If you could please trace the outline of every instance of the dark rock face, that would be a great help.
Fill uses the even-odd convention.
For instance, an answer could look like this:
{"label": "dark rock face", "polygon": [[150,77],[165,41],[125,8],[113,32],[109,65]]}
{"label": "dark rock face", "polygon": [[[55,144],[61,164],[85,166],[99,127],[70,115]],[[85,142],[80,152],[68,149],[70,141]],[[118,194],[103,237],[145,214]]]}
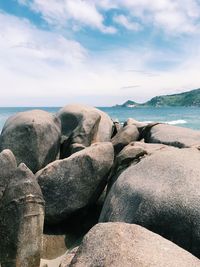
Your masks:
{"label": "dark rock face", "polygon": [[172,241],[199,257],[200,257],[200,213],[199,209],[200,197],[200,152],[196,149],[179,149],[171,147],[166,147],[161,150],[155,151],[152,155],[144,157],[137,165],[132,165],[122,173],[112,187],[107,197],[102,210],[100,218],[100,222],[115,221],[120,221],[138,224],[150,230],[159,234]]}
{"label": "dark rock face", "polygon": [[40,110],[33,110],[19,113],[9,118],[6,122],[3,128],[2,133],[0,137],[0,152],[4,149],[10,149],[14,154],[16,158],[18,164],[24,162],[34,173],[45,166],[50,162],[55,160],[59,150],[60,145],[61,129],[60,120],[47,112]]}
{"label": "dark rock face", "polygon": [[136,126],[134,125],[128,125],[123,128],[121,128],[117,134],[112,138],[112,141],[114,148],[116,154],[120,152],[123,148],[133,141],[137,141],[139,137],[139,132]]}
{"label": "dark rock face", "polygon": [[122,126],[119,121],[113,121],[113,132],[111,138],[113,138],[119,131],[122,127]]}
{"label": "dark rock face", "polygon": [[82,128],[84,124],[89,124],[91,129],[92,127],[92,123],[95,123],[95,118],[97,123],[98,121],[98,116],[100,116],[100,119],[99,124],[94,127],[95,130],[95,127],[97,131],[95,134],[91,143],[96,142],[105,142],[110,141],[112,135],[113,129],[113,123],[109,116],[105,113],[98,109],[88,106],[76,104],[72,105],[70,105],[66,106],[59,111],[57,115],[60,119],[62,124],[62,134],[68,137],[69,137],[76,128],[81,127],[75,131],[79,132]]}
{"label": "dark rock face", "polygon": [[157,124],[154,126],[149,128],[144,134],[144,136],[145,142],[150,143],[160,143],[181,148],[195,147],[199,147],[200,145],[200,131],[190,129],[181,127],[164,124]]}
{"label": "dark rock face", "polygon": [[44,200],[39,186],[33,174],[24,164],[20,164],[4,193],[1,203],[0,210],[0,261],[2,267],[38,267],[40,263],[40,254],[43,229],[44,215]]}
{"label": "dark rock face", "polygon": [[108,143],[97,143],[81,151],[74,154],[69,158],[62,160],[58,160],[50,164],[36,174],[36,177],[41,187],[46,204],[46,215],[45,219],[50,223],[58,222],[66,218],[74,212],[88,205],[95,203],[105,187],[109,172],[113,163],[114,154],[112,144],[107,142]]}
{"label": "dark rock face", "polygon": [[94,226],[84,238],[74,257],[69,264],[70,259],[68,256],[61,264],[62,267],[89,267],[93,266],[104,267],[124,267],[122,266],[131,267],[133,266],[144,267],[150,266],[155,267],[178,267],[176,266],[186,267],[191,266],[196,267],[200,266],[200,261],[192,255],[174,244],[158,235],[153,233],[142,227],[137,225],[132,225],[124,223],[105,223]]}
{"label": "dark rock face", "polygon": [[0,154],[0,202],[3,195],[4,191],[6,187],[10,181],[10,178],[11,180],[13,174],[17,167],[17,164],[15,158],[13,154],[10,150],[6,149],[7,150],[3,150]]}

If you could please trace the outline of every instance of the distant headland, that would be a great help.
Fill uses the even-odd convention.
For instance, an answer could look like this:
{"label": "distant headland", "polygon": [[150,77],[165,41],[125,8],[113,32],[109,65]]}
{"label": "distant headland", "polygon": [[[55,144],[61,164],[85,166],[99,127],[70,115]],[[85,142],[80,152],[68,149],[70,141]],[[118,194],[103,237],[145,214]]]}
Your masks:
{"label": "distant headland", "polygon": [[120,105],[115,105],[115,107],[127,107],[131,108],[138,107],[165,107],[169,106],[170,107],[174,106],[181,107],[181,106],[186,107],[200,107],[200,89],[196,89],[194,90],[193,90],[181,93],[169,95],[165,95],[153,97],[153,98],[146,102],[141,104],[131,100],[129,100],[124,103]]}

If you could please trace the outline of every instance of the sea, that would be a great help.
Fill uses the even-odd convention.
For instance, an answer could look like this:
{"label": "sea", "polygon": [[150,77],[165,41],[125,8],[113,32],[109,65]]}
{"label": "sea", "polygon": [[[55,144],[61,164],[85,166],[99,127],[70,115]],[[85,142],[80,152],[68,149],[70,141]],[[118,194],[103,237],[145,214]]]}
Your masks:
{"label": "sea", "polygon": [[[151,107],[135,107],[131,108],[121,107],[97,107],[108,114],[112,119],[121,123],[125,122],[129,118],[133,118],[139,121],[144,122],[160,122],[195,129],[200,129],[200,108],[196,107],[157,107],[159,108]],[[61,107],[0,107],[0,133],[6,120],[11,116],[19,112],[35,109],[41,109],[49,112],[55,114]]]}

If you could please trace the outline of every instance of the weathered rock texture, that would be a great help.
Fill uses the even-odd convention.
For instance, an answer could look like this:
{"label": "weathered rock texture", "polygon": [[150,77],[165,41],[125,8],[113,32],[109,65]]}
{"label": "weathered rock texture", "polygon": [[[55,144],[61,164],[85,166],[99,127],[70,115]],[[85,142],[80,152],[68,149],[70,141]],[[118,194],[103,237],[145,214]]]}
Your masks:
{"label": "weathered rock texture", "polygon": [[45,166],[49,163],[55,160],[59,150],[60,145],[61,129],[60,120],[47,112],[40,110],[33,110],[19,113],[9,118],[6,122],[3,128],[0,138],[0,152],[4,149],[10,149],[14,154],[16,158],[18,164],[25,163],[34,173]]}
{"label": "weathered rock texture", "polygon": [[140,129],[145,127],[149,124],[148,123],[142,122],[140,122],[132,118],[128,118],[128,120],[124,122],[124,127],[128,125],[134,125],[138,128]]}
{"label": "weathered rock texture", "polygon": [[151,156],[147,156],[141,160],[138,164],[130,166],[120,175],[112,187],[107,197],[100,217],[100,221],[120,221],[142,225],[152,231],[157,233],[174,242],[200,258],[200,213],[199,209],[200,195],[200,152],[196,149],[179,149],[171,147],[166,147],[161,150],[155,151]]}
{"label": "weathered rock texture", "polygon": [[[90,139],[91,143],[96,142],[105,142],[110,141],[112,135],[113,129],[113,123],[109,116],[105,113],[98,109],[88,106],[77,104],[73,104],[75,105],[70,105],[66,106],[59,111],[57,115],[61,120],[62,126],[62,134],[68,137],[72,134],[72,132],[76,129],[76,133],[83,130],[81,129],[86,127],[83,125],[89,125],[89,127],[87,126],[87,131],[88,133],[88,128],[93,129],[93,139],[92,137],[92,133]],[[100,121],[98,121],[99,119],[99,115],[100,117]],[[79,129],[77,129],[78,126]]]}
{"label": "weathered rock texture", "polygon": [[112,138],[112,143],[114,147],[115,152],[116,154],[120,152],[123,148],[133,141],[137,141],[139,138],[139,132],[136,126],[134,125],[128,125],[123,128],[121,128],[117,134]]}
{"label": "weathered rock texture", "polygon": [[200,131],[190,129],[166,124],[156,124],[155,126],[151,127],[147,130],[145,131],[144,136],[145,142],[150,143],[160,143],[180,148],[195,147],[200,147]]}
{"label": "weathered rock texture", "polygon": [[5,189],[13,175],[13,174],[17,167],[17,164],[15,158],[13,154],[10,150],[6,149],[7,150],[3,150],[0,154],[0,203]]}
{"label": "weathered rock texture", "polygon": [[97,143],[88,148],[74,154],[69,158],[62,160],[58,160],[50,164],[36,174],[37,178],[42,190],[46,204],[46,220],[49,222],[54,222],[59,221],[67,217],[74,212],[88,205],[95,203],[102,192],[105,186],[108,177],[107,177],[113,163],[114,154],[112,143],[105,142],[107,143]]}
{"label": "weathered rock texture", "polygon": [[64,257],[59,267],[64,267],[69,266],[78,249],[78,247],[76,247],[66,253],[64,256]]}
{"label": "weathered rock texture", "polygon": [[132,164],[137,164],[143,156],[147,154],[147,152],[142,146],[138,145],[140,143],[138,142],[132,142],[121,150],[119,154],[115,157],[114,163],[109,176],[107,188],[107,192],[108,192],[121,173]]}
{"label": "weathered rock texture", "polygon": [[14,176],[5,191],[0,206],[0,261],[2,267],[38,267],[40,263],[40,257],[43,228],[44,214],[44,202],[40,188],[33,174],[24,164],[20,164],[16,171]]}
{"label": "weathered rock texture", "polygon": [[66,264],[62,263],[61,266],[66,267],[121,267],[176,267],[180,266],[185,267],[191,266],[196,267],[200,266],[200,261],[192,255],[174,244],[158,235],[151,232],[141,226],[122,223],[107,223],[105,224],[99,224],[93,227],[84,238],[82,243],[71,262],[69,264],[69,258],[66,258]]}

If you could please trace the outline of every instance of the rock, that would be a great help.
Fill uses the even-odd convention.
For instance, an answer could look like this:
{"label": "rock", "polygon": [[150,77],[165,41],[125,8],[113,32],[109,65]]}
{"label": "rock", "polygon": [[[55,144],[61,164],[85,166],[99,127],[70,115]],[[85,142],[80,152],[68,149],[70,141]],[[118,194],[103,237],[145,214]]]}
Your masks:
{"label": "rock", "polygon": [[139,137],[139,132],[136,126],[134,125],[128,125],[123,128],[121,128],[117,134],[112,138],[112,143],[114,147],[115,152],[116,154],[120,152],[123,148],[131,142],[133,141],[137,141]]}
{"label": "rock", "polygon": [[3,150],[0,154],[0,202],[3,195],[5,189],[13,175],[14,171],[16,170],[17,166],[16,160],[13,154],[10,150],[6,149],[7,150]]}
{"label": "rock", "polygon": [[82,150],[86,148],[84,145],[76,143],[75,143],[71,145],[71,154],[73,154]]}
{"label": "rock", "polygon": [[105,201],[100,217],[100,222],[115,221],[120,221],[138,224],[152,231],[157,233],[170,240],[199,257],[200,257],[200,213],[199,209],[200,195],[200,152],[196,149],[179,149],[171,147],[167,147],[152,154],[152,155],[144,157],[138,164],[132,165],[122,173],[112,187]]}
{"label": "rock", "polygon": [[53,223],[54,222],[60,221],[66,218],[74,212],[88,205],[95,203],[102,192],[106,184],[109,172],[113,163],[113,148],[112,144],[107,142],[108,143],[97,143],[81,151],[74,154],[69,158],[62,160],[58,160],[50,164],[36,174],[36,177],[41,187],[46,204],[46,215],[45,219],[49,222]]}
{"label": "rock", "polygon": [[55,234],[51,232],[52,233],[47,234],[43,233],[42,244],[42,250],[41,255],[42,259],[46,259],[51,260],[55,259],[63,255],[66,251],[66,241],[65,243],[66,236],[63,234]]}
{"label": "rock", "polygon": [[82,243],[71,262],[67,261],[66,264],[62,264],[61,267],[91,267],[95,266],[102,267],[130,267],[134,266],[143,267],[178,267],[176,266],[186,267],[191,266],[196,267],[200,267],[200,261],[195,257],[186,251],[177,246],[173,243],[154,233],[153,233],[142,227],[137,225],[132,225],[124,223],[105,223],[94,226],[84,238]]}
{"label": "rock", "polygon": [[96,142],[105,142],[110,141],[112,135],[113,129],[113,123],[111,119],[107,114],[100,110],[89,106],[77,104],[72,104],[74,105],[68,105],[61,109],[57,114],[57,116],[61,119],[62,127],[62,134],[68,137],[69,137],[76,128],[81,126],[83,122],[85,123],[89,120],[91,120],[91,115],[93,114],[100,115],[100,121],[98,126],[98,130],[91,143]]}
{"label": "rock", "polygon": [[60,159],[64,159],[79,151],[80,151],[86,148],[83,144],[77,143],[72,143],[72,139],[70,138],[66,139],[61,145],[60,154]]}
{"label": "rock", "polygon": [[97,112],[92,110],[93,111],[85,111],[84,117],[83,115],[78,125],[72,132],[70,136],[65,140],[61,146],[61,153],[60,158],[62,159],[67,157],[71,155],[77,151],[82,149],[83,147],[87,147],[91,145],[91,144],[95,142],[101,117]]}
{"label": "rock", "polygon": [[45,111],[39,110],[32,110],[19,113],[9,118],[6,122],[3,128],[0,138],[0,151],[7,148],[11,150],[14,154],[16,158],[18,164],[25,163],[34,173],[56,159],[60,146],[61,127],[59,119]]}
{"label": "rock", "polygon": [[122,127],[122,126],[118,120],[114,120],[116,121],[113,121],[113,132],[111,138],[113,138],[119,131]]}
{"label": "rock", "polygon": [[59,267],[64,267],[69,266],[78,249],[78,247],[73,248],[72,250],[68,251],[67,252],[64,256],[64,257]]}
{"label": "rock", "polygon": [[122,151],[116,156],[108,181],[107,189],[107,193],[108,193],[110,189],[121,173],[132,164],[134,163],[137,164],[140,160],[140,158],[147,154],[147,151],[141,146],[136,144],[140,142],[133,142],[131,143],[122,149]]}
{"label": "rock", "polygon": [[128,125],[135,125],[138,129],[139,127],[139,129],[147,126],[148,124],[149,123],[140,122],[132,118],[128,118],[128,120],[124,122],[123,128],[124,127],[126,127]]}
{"label": "rock", "polygon": [[40,188],[33,174],[24,164],[20,164],[15,173],[15,175],[10,182],[4,193],[1,203],[0,210],[0,260],[2,267],[38,267],[40,264],[40,257],[43,228],[44,214],[44,202]]}
{"label": "rock", "polygon": [[145,142],[150,143],[160,143],[180,148],[195,147],[199,147],[200,145],[200,131],[190,129],[166,124],[156,124],[155,126],[151,127],[147,130],[145,131],[144,136]]}
{"label": "rock", "polygon": [[[139,141],[141,142],[136,142],[130,143],[130,145],[134,145],[134,147],[138,149],[140,148],[146,151],[148,155],[150,155],[154,153],[158,152],[162,150],[170,148],[168,146],[163,144],[146,143]],[[128,146],[127,147],[128,149]]]}

